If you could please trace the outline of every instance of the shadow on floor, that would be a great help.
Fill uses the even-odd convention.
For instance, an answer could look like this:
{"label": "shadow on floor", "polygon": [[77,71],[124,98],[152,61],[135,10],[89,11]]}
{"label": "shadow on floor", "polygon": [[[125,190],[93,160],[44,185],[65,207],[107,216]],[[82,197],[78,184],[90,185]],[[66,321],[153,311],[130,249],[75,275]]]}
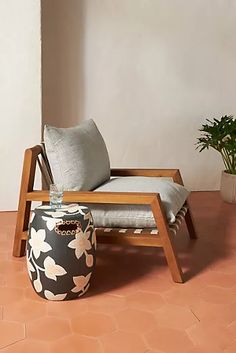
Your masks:
{"label": "shadow on floor", "polygon": [[[185,276],[185,281],[192,280],[203,271],[210,270],[211,266],[220,263],[232,255],[230,241],[235,241],[232,232],[232,224],[228,224],[234,222],[233,213],[235,214],[235,224],[236,222],[236,205],[227,204],[222,201],[218,192],[196,192],[191,195],[190,202],[198,236],[198,240],[190,240],[184,224],[174,240],[176,246],[181,265]],[[159,248],[146,248],[103,245],[99,244],[97,252],[97,263],[92,286],[89,295],[97,294],[124,287],[132,284],[146,276],[151,276],[154,272],[157,277],[164,275],[171,277],[164,255],[163,249]]]}

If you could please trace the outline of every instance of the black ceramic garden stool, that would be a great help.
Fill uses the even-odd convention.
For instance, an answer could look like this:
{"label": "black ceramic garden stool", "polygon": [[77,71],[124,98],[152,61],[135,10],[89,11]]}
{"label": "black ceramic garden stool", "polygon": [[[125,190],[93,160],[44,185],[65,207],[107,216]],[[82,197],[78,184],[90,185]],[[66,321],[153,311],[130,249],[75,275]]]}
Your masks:
{"label": "black ceramic garden stool", "polygon": [[36,208],[33,212],[30,224],[29,233],[29,237],[27,243],[27,265],[30,279],[34,289],[40,296],[49,300],[68,300],[77,298],[83,295],[89,288],[91,278],[95,265],[96,236],[90,211],[87,207],[76,204],[64,205],[59,209],[53,209],[48,206],[41,206]]}

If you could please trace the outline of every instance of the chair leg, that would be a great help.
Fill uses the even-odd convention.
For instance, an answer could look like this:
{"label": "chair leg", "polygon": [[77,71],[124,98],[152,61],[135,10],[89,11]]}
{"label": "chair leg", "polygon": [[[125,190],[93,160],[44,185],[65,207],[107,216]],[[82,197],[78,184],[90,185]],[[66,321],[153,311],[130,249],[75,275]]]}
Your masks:
{"label": "chair leg", "polygon": [[191,212],[188,204],[188,210],[185,216],[185,220],[186,224],[189,234],[190,238],[193,239],[197,239],[197,236],[194,225],[192,218]]}
{"label": "chair leg", "polygon": [[15,235],[13,247],[13,256],[18,257],[25,255],[25,250],[26,240],[24,234],[24,232],[28,230],[29,221],[31,206],[31,201],[27,201],[27,192],[32,191],[34,182],[36,165],[36,160],[38,152],[40,149],[40,147],[36,147],[35,149],[27,149],[25,152],[21,182],[20,193],[18,210],[16,226],[15,231]]}
{"label": "chair leg", "polygon": [[183,273],[181,268],[179,262],[173,241],[172,242],[171,236],[166,218],[159,195],[157,195],[151,206],[156,223],[158,227],[160,238],[162,242],[162,245],[168,265],[170,271],[174,282],[180,283],[184,283]]}
{"label": "chair leg", "polygon": [[18,257],[24,256],[25,255],[26,241],[23,237],[24,235],[24,231],[28,230],[29,218],[30,216],[31,202],[25,202],[27,201],[21,199],[19,205],[17,216],[16,226],[15,231],[15,235],[13,249],[13,256]]}
{"label": "chair leg", "polygon": [[162,237],[164,242],[163,247],[165,255],[168,265],[170,271],[172,276],[173,281],[178,283],[182,283],[184,282],[183,273],[179,263],[177,255],[173,242],[171,241],[170,234],[163,234],[162,232]]}

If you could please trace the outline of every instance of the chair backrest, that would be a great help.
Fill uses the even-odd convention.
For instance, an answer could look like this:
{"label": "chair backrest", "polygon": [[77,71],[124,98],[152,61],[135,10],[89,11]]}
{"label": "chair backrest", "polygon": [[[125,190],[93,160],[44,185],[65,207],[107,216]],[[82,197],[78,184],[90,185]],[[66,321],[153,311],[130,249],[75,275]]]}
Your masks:
{"label": "chair backrest", "polygon": [[[53,177],[48,159],[46,154],[44,141],[41,144],[41,151],[40,155],[37,156],[37,162],[40,169],[42,175],[42,179],[43,189],[48,189],[49,191],[50,184],[53,184],[54,182]],[[40,157],[41,155],[41,159]]]}

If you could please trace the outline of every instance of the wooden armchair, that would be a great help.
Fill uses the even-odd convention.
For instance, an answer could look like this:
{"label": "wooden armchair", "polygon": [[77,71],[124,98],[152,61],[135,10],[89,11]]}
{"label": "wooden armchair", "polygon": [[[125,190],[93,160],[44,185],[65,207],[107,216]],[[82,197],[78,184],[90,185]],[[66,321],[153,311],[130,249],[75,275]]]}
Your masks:
{"label": "wooden armchair", "polygon": [[[156,229],[123,229],[125,230],[116,229],[98,228],[96,231],[98,242],[105,243],[127,244],[128,245],[163,247],[166,258],[173,280],[180,283],[184,282],[183,274],[178,260],[177,255],[172,239],[172,233],[177,231],[182,219],[185,219],[190,238],[196,239],[196,235],[193,224],[189,207],[187,201],[176,217],[176,222],[170,226],[167,220],[159,194],[154,193],[114,192],[97,192],[91,191],[87,192],[77,191],[64,192],[63,202],[77,202],[89,204],[97,203],[95,204],[150,205],[157,226]],[[52,178],[42,145],[38,145],[25,151],[18,209],[13,250],[13,255],[17,257],[24,256],[27,237],[29,220],[32,201],[36,201],[49,202],[49,191],[47,190],[34,190],[34,182],[37,163],[39,166],[43,177],[45,188],[52,182]],[[182,179],[178,169],[111,169],[111,176],[131,176],[172,177],[174,182],[183,185]]]}

